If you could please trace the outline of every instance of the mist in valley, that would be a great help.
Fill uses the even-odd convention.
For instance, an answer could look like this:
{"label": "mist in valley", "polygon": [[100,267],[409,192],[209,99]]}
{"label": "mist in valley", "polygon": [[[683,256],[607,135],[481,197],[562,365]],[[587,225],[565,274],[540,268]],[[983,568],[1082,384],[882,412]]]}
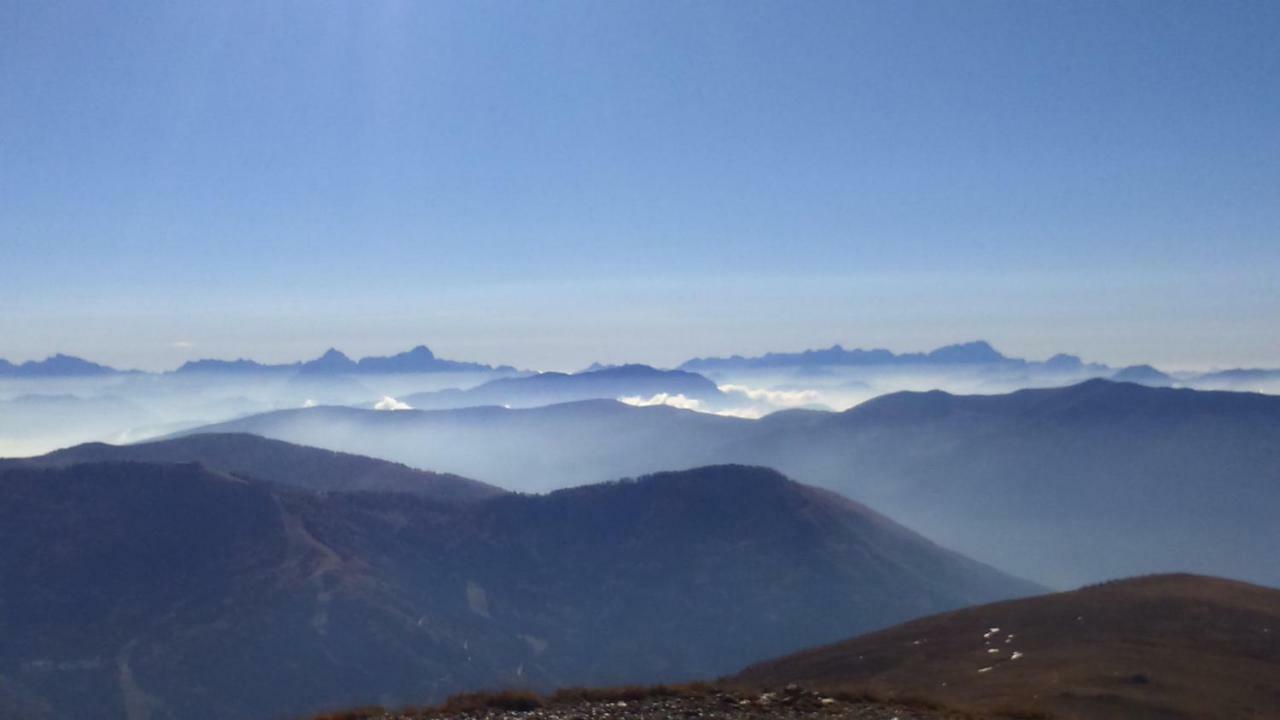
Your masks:
{"label": "mist in valley", "polygon": [[1280,2],[883,2],[401,2],[9,2],[0,9],[0,720],[917,720],[1047,718],[1062,720],[1275,720],[1280,702],[1280,161]]}

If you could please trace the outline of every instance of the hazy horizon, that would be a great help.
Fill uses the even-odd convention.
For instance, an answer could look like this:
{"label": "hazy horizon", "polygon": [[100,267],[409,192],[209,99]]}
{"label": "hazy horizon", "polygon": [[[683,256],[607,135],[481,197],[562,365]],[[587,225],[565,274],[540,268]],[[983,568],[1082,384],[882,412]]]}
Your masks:
{"label": "hazy horizon", "polygon": [[[1138,359],[1131,362],[1110,362],[1106,359],[1083,355],[1067,347],[1034,354],[1022,354],[980,336],[950,341],[902,347],[838,340],[805,346],[763,347],[756,352],[733,349],[681,355],[678,347],[672,347],[662,356],[673,358],[666,362],[652,361],[643,357],[623,356],[612,359],[591,358],[581,362],[550,366],[525,363],[510,358],[521,353],[521,348],[512,345],[510,354],[504,355],[501,347],[480,346],[492,357],[475,357],[462,351],[452,352],[435,343],[407,338],[398,343],[393,341],[370,343],[299,343],[288,346],[303,354],[293,354],[288,350],[278,350],[272,354],[255,353],[252,349],[226,352],[201,352],[201,343],[180,341],[169,346],[183,358],[172,362],[155,361],[147,365],[135,360],[143,356],[124,349],[112,354],[119,359],[110,361],[103,356],[60,349],[29,356],[0,356],[16,365],[31,361],[38,362],[58,354],[71,356],[109,366],[116,370],[161,373],[176,370],[185,362],[199,360],[249,360],[264,364],[288,364],[313,360],[332,348],[353,359],[396,355],[420,346],[427,346],[437,358],[455,361],[475,362],[496,367],[507,366],[535,372],[580,372],[595,363],[603,365],[640,364],[661,368],[675,368],[686,361],[699,358],[740,356],[751,357],[772,353],[798,353],[809,350],[822,350],[838,345],[847,350],[887,350],[895,354],[927,353],[945,346],[986,341],[1005,357],[1040,363],[1058,354],[1074,355],[1086,363],[1095,363],[1115,368],[1137,365],[1151,365],[1167,372],[1203,372],[1227,369],[1278,368],[1275,361],[1235,365],[1176,365],[1149,359]],[[367,351],[354,350],[357,347],[370,347]]]}
{"label": "hazy horizon", "polygon": [[784,5],[730,3],[473,5],[325,2],[275,5],[91,6],[10,2],[0,12],[0,356],[21,361],[63,351],[126,367],[166,370],[198,356],[293,361],[335,345],[354,355],[387,353],[423,342],[447,357],[550,369],[629,361],[671,365],[692,356],[846,345],[914,350],[983,337],[1011,355],[1040,358],[1064,351],[1114,365],[1150,363],[1176,370],[1280,364],[1280,241],[1280,132],[1280,56],[1274,49],[1280,7],[1267,3],[817,3],[801,14]]}
{"label": "hazy horizon", "polygon": [[139,0],[0,0],[0,380],[0,720],[238,720],[264,718],[379,720],[819,720],[1031,717],[1273,720],[1280,682],[1280,280],[1280,0]]}

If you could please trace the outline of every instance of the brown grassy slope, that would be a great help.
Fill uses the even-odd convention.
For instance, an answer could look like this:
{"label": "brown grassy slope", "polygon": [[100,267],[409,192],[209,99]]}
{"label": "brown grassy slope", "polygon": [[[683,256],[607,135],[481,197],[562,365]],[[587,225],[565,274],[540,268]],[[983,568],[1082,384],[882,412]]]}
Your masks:
{"label": "brown grassy slope", "polygon": [[1074,591],[981,606],[935,616],[753,666],[734,677],[733,681],[766,686],[796,682],[825,687],[861,687],[880,693],[933,697],[944,703],[981,709],[1017,707],[1069,718],[1141,720],[1187,718],[1280,718],[1280,591],[1242,583],[1192,575],[1161,575],[1111,582]]}

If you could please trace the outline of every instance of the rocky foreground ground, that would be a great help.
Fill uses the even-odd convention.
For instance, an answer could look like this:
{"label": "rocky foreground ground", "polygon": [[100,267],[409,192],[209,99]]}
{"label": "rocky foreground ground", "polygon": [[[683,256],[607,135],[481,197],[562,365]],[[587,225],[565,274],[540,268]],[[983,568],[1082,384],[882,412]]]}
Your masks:
{"label": "rocky foreground ground", "polygon": [[438,708],[391,711],[376,708],[319,717],[314,720],[418,720],[427,718],[457,720],[782,720],[793,718],[820,718],[828,720],[971,720],[975,716],[916,704],[903,704],[847,694],[827,694],[810,691],[793,685],[774,692],[762,692],[717,688],[691,692],[648,689],[610,692],[588,691],[576,696],[572,691],[545,698],[521,693],[461,696]]}

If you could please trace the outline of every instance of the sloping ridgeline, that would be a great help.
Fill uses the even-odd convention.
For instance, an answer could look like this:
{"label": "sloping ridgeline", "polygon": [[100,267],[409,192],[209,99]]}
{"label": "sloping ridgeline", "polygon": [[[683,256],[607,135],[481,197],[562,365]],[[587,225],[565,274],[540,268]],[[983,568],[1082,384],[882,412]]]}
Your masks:
{"label": "sloping ridgeline", "polygon": [[88,717],[163,720],[293,716],[333,707],[426,702],[471,688],[646,682],[716,676],[751,662],[936,611],[1033,592],[1038,588],[946,551],[854,503],[756,467],[720,466],[534,496],[502,495],[464,505],[393,493],[315,493],[228,476],[196,465],[104,462],[52,468],[0,469],[0,685],[0,709],[32,718]]}
{"label": "sloping ridgeline", "polygon": [[88,443],[60,450],[38,457],[15,460],[0,460],[0,468],[11,466],[59,467],[88,462],[125,461],[172,463],[197,462],[219,472],[282,484],[313,491],[379,491],[407,493],[444,501],[465,502],[494,496],[503,492],[500,488],[453,474],[430,472],[379,459],[293,444],[242,433],[210,433],[121,446],[98,443]]}
{"label": "sloping ridgeline", "polygon": [[1158,388],[1095,380],[1071,386],[984,396],[957,396],[941,392],[901,393],[879,397],[840,414],[793,409],[753,421],[661,407],[633,407],[614,402],[591,401],[524,410],[488,408],[448,411],[383,413],[342,408],[315,408],[258,415],[211,428],[244,431],[376,456],[480,478],[515,490],[544,489],[712,463],[741,463],[773,467],[802,482],[825,487],[869,505],[947,546],[1016,574],[1064,588],[1111,578],[1158,572],[1191,571],[1280,586],[1280,565],[1256,549],[1280,544],[1280,396]]}

